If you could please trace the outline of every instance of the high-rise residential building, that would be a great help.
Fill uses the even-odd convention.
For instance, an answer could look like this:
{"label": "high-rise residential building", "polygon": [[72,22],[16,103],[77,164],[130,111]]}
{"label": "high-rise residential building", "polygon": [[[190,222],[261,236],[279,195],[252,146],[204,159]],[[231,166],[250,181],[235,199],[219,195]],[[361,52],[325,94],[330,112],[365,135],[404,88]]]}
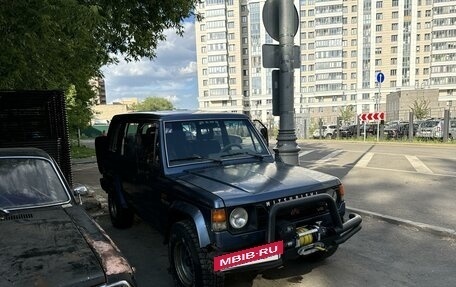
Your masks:
{"label": "high-rise residential building", "polygon": [[203,17],[202,21],[195,23],[196,37],[198,76],[198,100],[200,109],[208,111],[220,111],[244,113],[265,121],[272,118],[272,82],[271,69],[262,68],[262,45],[266,43],[273,43],[272,38],[267,34],[262,21],[262,12],[265,1],[207,0],[199,4],[198,11]]}
{"label": "high-rise residential building", "polygon": [[[388,1],[356,0],[300,0],[295,2],[300,21],[295,41],[301,48],[301,67],[295,70],[295,113],[315,119],[321,119],[326,123],[334,123],[344,107],[352,107],[356,114],[384,110],[386,105],[386,95],[392,92],[423,89],[439,89],[438,101],[450,104],[456,100],[456,0],[392,0]],[[241,0],[206,0],[199,5],[198,10],[205,19],[196,23],[199,95],[199,106],[201,110],[242,112],[266,121],[271,115],[272,104],[271,87],[271,70],[262,67],[261,45],[274,42],[267,34],[263,25],[262,12],[265,1]],[[376,80],[378,73],[384,73],[384,80],[380,85]]]}
{"label": "high-rise residential building", "polygon": [[96,95],[93,101],[95,105],[105,105],[106,103],[106,95],[105,82],[103,78],[99,77],[95,77],[91,79],[90,78],[89,83],[92,87]]}

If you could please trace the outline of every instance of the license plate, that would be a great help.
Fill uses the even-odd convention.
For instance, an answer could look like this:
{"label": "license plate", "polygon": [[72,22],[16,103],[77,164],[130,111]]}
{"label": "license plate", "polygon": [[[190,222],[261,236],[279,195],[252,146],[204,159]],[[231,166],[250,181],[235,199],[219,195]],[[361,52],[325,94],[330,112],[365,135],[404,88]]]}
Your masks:
{"label": "license plate", "polygon": [[238,267],[243,266],[278,260],[283,252],[283,241],[275,241],[277,242],[270,243],[255,247],[226,254],[219,256],[214,257],[214,271],[221,271]]}

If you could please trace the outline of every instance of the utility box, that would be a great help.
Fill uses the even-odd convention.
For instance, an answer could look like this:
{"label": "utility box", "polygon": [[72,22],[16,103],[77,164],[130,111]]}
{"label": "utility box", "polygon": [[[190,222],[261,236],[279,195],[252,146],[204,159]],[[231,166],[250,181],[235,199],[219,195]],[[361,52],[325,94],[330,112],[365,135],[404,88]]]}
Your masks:
{"label": "utility box", "polygon": [[41,90],[39,91],[0,91],[0,148],[7,147],[34,147],[42,149],[52,156],[58,164],[63,173],[70,185],[72,184],[71,160],[67,113],[64,92],[57,90]]}

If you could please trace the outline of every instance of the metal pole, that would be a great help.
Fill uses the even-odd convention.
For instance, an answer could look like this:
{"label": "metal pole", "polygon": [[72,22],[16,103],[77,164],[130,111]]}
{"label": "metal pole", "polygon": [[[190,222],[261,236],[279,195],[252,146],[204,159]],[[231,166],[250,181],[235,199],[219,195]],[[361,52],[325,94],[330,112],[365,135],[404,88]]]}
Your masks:
{"label": "metal pole", "polygon": [[445,109],[444,112],[444,116],[443,131],[443,140],[444,142],[448,141],[449,137],[449,133],[450,115],[450,111],[449,109]]}
{"label": "metal pole", "polygon": [[297,139],[295,131],[294,113],[294,78],[293,61],[294,31],[293,31],[295,15],[295,8],[292,0],[281,0],[278,5],[279,21],[279,44],[281,52],[280,73],[280,81],[279,90],[280,98],[279,109],[280,117],[279,132],[277,138],[277,144],[274,150],[276,154],[276,160],[289,164],[295,165],[299,165],[298,156],[300,150],[296,141]]}
{"label": "metal pole", "polygon": [[414,133],[413,135],[414,131],[414,122],[413,124],[414,115],[413,111],[411,112],[409,112],[409,124],[408,139],[409,141],[413,141]]}

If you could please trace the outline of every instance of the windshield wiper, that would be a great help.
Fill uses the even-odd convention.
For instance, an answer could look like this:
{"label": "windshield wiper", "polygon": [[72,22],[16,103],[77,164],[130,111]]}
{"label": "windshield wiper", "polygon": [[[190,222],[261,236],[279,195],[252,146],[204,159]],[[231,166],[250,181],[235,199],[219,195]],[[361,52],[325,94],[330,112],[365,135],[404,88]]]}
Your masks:
{"label": "windshield wiper", "polygon": [[189,157],[173,159],[169,161],[170,163],[173,162],[185,161],[189,161],[197,159],[210,160],[214,162],[221,163],[222,161],[218,159],[210,157],[203,157],[198,155],[189,156]]}
{"label": "windshield wiper", "polygon": [[249,155],[259,159],[264,159],[264,155],[263,155],[249,151],[245,150],[241,151],[240,149],[240,151],[236,151],[225,154],[220,156],[221,158],[224,157],[239,155]]}

